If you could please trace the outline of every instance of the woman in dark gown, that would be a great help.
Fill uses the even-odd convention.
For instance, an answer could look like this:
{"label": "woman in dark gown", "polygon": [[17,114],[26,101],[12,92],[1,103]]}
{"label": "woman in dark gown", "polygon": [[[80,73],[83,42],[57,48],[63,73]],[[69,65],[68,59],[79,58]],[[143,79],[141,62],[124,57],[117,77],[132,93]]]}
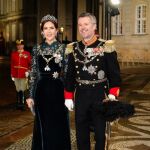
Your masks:
{"label": "woman in dark gown", "polygon": [[53,16],[47,15],[42,18],[40,26],[42,34],[45,40],[41,44],[34,47],[32,57],[32,63],[30,77],[30,87],[29,91],[30,95],[27,101],[28,106],[31,110],[34,106],[35,116],[32,145],[32,150],[71,150],[70,141],[69,123],[68,116],[68,112],[64,104],[64,89],[62,73],[64,68],[64,54],[65,48],[63,44],[59,43],[56,39],[58,28],[57,19]]}

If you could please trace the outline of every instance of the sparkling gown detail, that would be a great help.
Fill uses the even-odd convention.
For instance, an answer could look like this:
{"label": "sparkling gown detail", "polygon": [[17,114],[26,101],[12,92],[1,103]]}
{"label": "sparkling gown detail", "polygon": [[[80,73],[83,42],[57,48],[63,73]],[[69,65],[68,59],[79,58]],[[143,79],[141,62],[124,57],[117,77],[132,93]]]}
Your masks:
{"label": "sparkling gown detail", "polygon": [[56,41],[50,45],[44,42],[39,45],[34,47],[32,57],[32,63],[30,79],[30,87],[29,91],[30,95],[34,100],[35,106],[35,115],[33,135],[32,146],[32,150],[71,150],[70,141],[70,135],[69,126],[68,111],[64,104],[64,92],[63,75],[64,65],[65,67],[64,54],[65,46]]}

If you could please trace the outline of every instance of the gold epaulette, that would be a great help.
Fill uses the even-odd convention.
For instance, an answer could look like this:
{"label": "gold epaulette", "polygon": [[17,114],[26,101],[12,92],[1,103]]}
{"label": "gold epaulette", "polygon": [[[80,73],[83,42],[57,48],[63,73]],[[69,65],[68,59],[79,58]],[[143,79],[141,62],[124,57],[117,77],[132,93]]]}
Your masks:
{"label": "gold epaulette", "polygon": [[107,40],[104,45],[104,52],[109,53],[110,53],[116,50],[115,45],[115,41],[113,40]]}
{"label": "gold epaulette", "polygon": [[66,56],[67,55],[73,52],[73,44],[76,42],[72,42],[72,43],[67,44],[65,51]]}

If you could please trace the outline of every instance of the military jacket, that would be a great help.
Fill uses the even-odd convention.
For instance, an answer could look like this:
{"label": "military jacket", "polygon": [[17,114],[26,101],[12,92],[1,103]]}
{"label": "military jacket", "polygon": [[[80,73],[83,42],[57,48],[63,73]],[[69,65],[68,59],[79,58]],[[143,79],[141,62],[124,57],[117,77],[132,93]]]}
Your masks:
{"label": "military jacket", "polygon": [[75,42],[71,45],[66,50],[68,54],[68,65],[66,77],[65,87],[66,91],[71,92],[73,92],[77,86],[79,86],[85,88],[104,87],[109,86],[109,88],[118,87],[120,87],[121,82],[120,71],[119,65],[117,59],[117,54],[116,52],[113,44],[106,41],[97,40],[89,46],[85,46],[82,42],[83,41],[77,42]]}
{"label": "military jacket", "polygon": [[31,60],[31,56],[29,52],[27,51],[20,52],[16,51],[14,51],[13,53],[12,51],[11,58],[11,76],[15,78],[26,78],[25,76],[25,72],[29,71],[30,69]]}

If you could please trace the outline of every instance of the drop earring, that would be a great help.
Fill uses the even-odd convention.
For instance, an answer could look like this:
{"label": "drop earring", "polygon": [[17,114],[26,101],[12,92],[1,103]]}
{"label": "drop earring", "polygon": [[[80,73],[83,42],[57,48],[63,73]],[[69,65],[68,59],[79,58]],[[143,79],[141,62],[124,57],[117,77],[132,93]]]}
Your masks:
{"label": "drop earring", "polygon": [[44,32],[41,32],[41,34],[44,40],[45,37]]}

